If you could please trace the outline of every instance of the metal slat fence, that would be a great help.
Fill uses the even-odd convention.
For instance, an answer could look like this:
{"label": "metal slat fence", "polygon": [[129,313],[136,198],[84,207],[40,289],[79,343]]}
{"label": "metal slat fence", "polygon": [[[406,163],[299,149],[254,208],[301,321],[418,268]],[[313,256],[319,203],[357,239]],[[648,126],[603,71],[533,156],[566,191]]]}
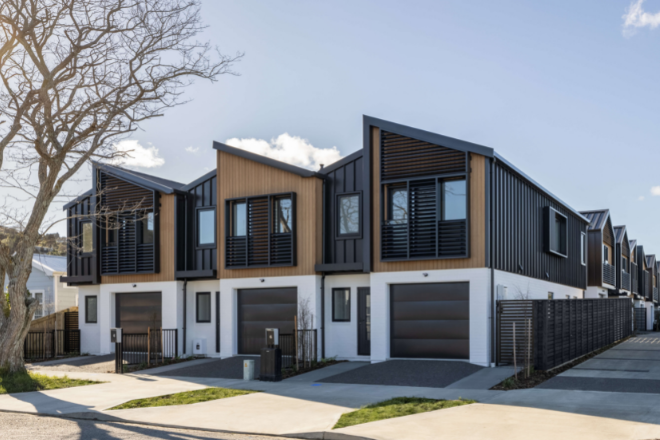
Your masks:
{"label": "metal slat fence", "polygon": [[80,329],[65,329],[63,330],[54,330],[43,332],[28,332],[24,344],[24,359],[30,360],[49,359],[59,356],[71,355],[80,353]]}
{"label": "metal slat fence", "polygon": [[[515,347],[515,361],[520,363],[526,354],[531,356],[535,368],[539,370],[548,370],[599,349],[631,335],[633,326],[631,309],[632,305],[629,299],[586,299],[582,300],[508,300],[498,301],[497,310],[498,314],[497,329],[498,344],[497,351],[497,364],[513,364]],[[514,342],[514,322],[515,324],[515,345]]]}
{"label": "metal slat fence", "polygon": [[[301,367],[317,360],[317,330],[298,330],[298,363]],[[294,334],[279,334],[279,347],[282,352],[282,369],[293,368],[296,364],[296,344]]]}
{"label": "metal slat fence", "polygon": [[122,342],[116,345],[116,366],[127,364],[154,364],[163,363],[165,359],[172,359],[176,357],[178,352],[178,329],[150,329],[147,333],[122,334]]}
{"label": "metal slat fence", "polygon": [[647,313],[646,308],[641,308],[637,307],[634,309],[635,325],[635,331],[646,331],[647,327],[646,319]]}

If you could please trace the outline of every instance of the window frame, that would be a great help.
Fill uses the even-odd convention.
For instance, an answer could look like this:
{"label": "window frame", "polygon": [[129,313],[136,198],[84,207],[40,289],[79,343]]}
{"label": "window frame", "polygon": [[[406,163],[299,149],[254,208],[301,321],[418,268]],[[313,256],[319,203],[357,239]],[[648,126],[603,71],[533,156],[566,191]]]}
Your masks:
{"label": "window frame", "polygon": [[246,222],[248,216],[247,207],[248,205],[247,198],[243,199],[237,199],[229,201],[226,207],[228,212],[227,221],[230,222],[226,225],[226,229],[228,229],[227,236],[230,237],[248,237],[248,229],[246,224],[246,229],[244,235],[237,235],[234,233],[235,225],[234,213],[236,206],[240,204],[245,206],[245,210]]}
{"label": "window frame", "polygon": [[33,289],[35,290],[30,290],[30,292],[35,300],[36,298],[37,293],[41,293],[40,310],[41,308],[40,313],[41,312],[39,317],[36,316],[36,311],[33,319],[36,319],[41,318],[46,316],[44,313],[44,308],[45,290],[41,289]]}
{"label": "window frame", "polygon": [[[213,249],[217,247],[217,210],[215,206],[205,206],[201,207],[195,207],[195,249]],[[199,216],[201,211],[213,211],[214,218],[213,233],[213,243],[200,244],[200,220]]]}
{"label": "window frame", "polygon": [[610,251],[608,246],[604,243],[602,243],[602,264],[604,264],[606,263],[611,265],[610,260]]}
{"label": "window frame", "polygon": [[[568,217],[554,208],[547,206],[546,224],[544,233],[546,241],[546,252],[562,258],[568,258],[568,238],[569,234],[568,227]],[[564,238],[563,242],[566,253],[562,253],[558,250],[554,250],[552,247],[554,240],[554,222],[556,216],[560,216],[563,219],[565,227],[564,234]]]}
{"label": "window frame", "polygon": [[[147,245],[156,246],[156,213],[152,210],[146,210],[140,215],[144,216],[138,221],[139,226],[137,233],[137,245]],[[152,241],[148,243],[144,243],[144,226],[146,223],[148,231],[149,215],[153,216],[152,217],[153,230],[152,233]]]}
{"label": "window frame", "polygon": [[[85,324],[98,324],[98,295],[87,295],[84,297],[85,305]],[[90,321],[88,312],[89,310],[89,299],[90,299],[93,298],[96,300],[96,320],[94,321]]]}
{"label": "window frame", "polygon": [[[622,272],[626,273],[630,273],[628,271],[628,259],[626,256],[622,255],[621,258],[621,268]],[[624,263],[625,260],[625,265]]]}
{"label": "window frame", "polygon": [[[335,210],[334,219],[336,224],[335,231],[335,240],[341,240],[358,239],[362,238],[363,231],[362,222],[362,191],[353,191],[349,192],[336,193],[335,197],[335,205],[334,203]],[[339,210],[341,197],[353,196],[358,195],[358,213],[359,217],[358,222],[358,232],[354,233],[346,233],[342,234],[340,231],[340,219],[341,211]]]}
{"label": "window frame", "polygon": [[[293,197],[288,193],[284,194],[276,195],[271,195],[269,203],[269,217],[270,227],[269,232],[271,235],[276,234],[294,234],[295,226],[295,202]],[[278,204],[277,201],[280,200],[290,200],[291,209],[291,219],[290,232],[280,232],[275,230],[279,224],[279,220],[276,216]],[[247,204],[246,207],[247,210]]]}
{"label": "window frame", "polygon": [[[438,181],[439,194],[436,199],[439,200],[439,210],[438,217],[439,221],[445,222],[460,221],[467,221],[469,209],[468,200],[469,194],[468,196],[469,189],[467,176],[463,177],[455,177],[439,178]],[[464,181],[465,183],[466,194],[465,197],[465,217],[461,219],[445,219],[445,201],[446,199],[444,193],[445,183],[453,181]]]}
{"label": "window frame", "polygon": [[[208,292],[196,292],[195,299],[195,311],[196,323],[212,323],[212,302],[211,291]],[[200,299],[204,296],[208,296],[208,306],[209,304],[208,312],[208,316],[209,316],[208,320],[204,320],[200,319]]]}
{"label": "window frame", "polygon": [[[351,289],[348,287],[341,288],[332,288],[332,306],[331,310],[332,310],[331,314],[332,322],[351,322]],[[339,291],[343,292],[348,291],[348,299],[347,303],[348,311],[348,319],[339,319],[335,317],[335,292],[339,292]]]}
{"label": "window frame", "polygon": [[[94,228],[92,220],[88,219],[84,219],[79,222],[80,228],[80,248],[81,256],[84,257],[92,256],[94,253]],[[91,239],[92,241],[91,246],[91,250],[85,253],[84,246],[84,228],[88,223],[91,228]]]}
{"label": "window frame", "polygon": [[586,267],[587,263],[587,235],[585,232],[581,232],[581,256],[580,254],[581,261],[581,265]]}

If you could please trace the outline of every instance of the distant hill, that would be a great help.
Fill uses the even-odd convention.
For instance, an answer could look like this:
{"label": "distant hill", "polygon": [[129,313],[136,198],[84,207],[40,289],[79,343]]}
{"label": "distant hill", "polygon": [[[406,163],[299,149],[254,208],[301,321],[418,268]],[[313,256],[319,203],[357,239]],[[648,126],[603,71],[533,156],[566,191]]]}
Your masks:
{"label": "distant hill", "polygon": [[[38,243],[35,247],[35,253],[60,256],[65,256],[67,247],[66,237],[60,237],[59,233],[46,234]],[[5,243],[10,247],[15,239],[16,241],[17,231],[11,228],[0,226],[0,242]]]}

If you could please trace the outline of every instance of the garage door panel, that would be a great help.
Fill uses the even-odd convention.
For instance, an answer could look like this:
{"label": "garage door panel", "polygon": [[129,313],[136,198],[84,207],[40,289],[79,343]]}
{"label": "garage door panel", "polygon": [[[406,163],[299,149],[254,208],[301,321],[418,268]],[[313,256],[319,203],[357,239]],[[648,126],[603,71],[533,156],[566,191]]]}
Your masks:
{"label": "garage door panel", "polygon": [[286,321],[293,321],[293,317],[296,315],[297,309],[296,304],[270,304],[266,305],[242,305],[243,312],[242,317],[243,321],[262,321],[271,319],[272,320],[274,316],[278,317],[277,320]]}
{"label": "garage door panel", "polygon": [[391,357],[457,359],[469,359],[469,329],[470,325],[469,282],[460,283],[436,283],[397,285],[390,285],[391,326],[390,330],[391,344]]}
{"label": "garage door panel", "polygon": [[456,301],[465,300],[469,295],[469,283],[434,283],[420,284],[398,285],[392,285],[390,289],[391,294],[394,301],[404,301],[408,302],[415,301]]}
{"label": "garage door panel", "polygon": [[469,321],[433,320],[435,321],[410,321],[398,322],[391,337],[397,339],[460,339],[469,340]]}
{"label": "garage door panel", "polygon": [[264,347],[266,328],[278,328],[282,334],[293,333],[294,325],[294,317],[297,313],[297,290],[293,288],[284,288],[282,289],[260,289],[238,290],[238,297],[239,354],[259,354],[260,349]]}
{"label": "garage door panel", "polygon": [[128,334],[135,333],[147,333],[148,328],[160,328],[162,325],[162,296],[160,292],[152,292],[142,293],[120,293],[116,295],[116,326],[122,328],[124,333]]}
{"label": "garage door panel", "polygon": [[392,348],[397,353],[397,357],[408,358],[451,359],[469,359],[469,346],[462,340],[454,340],[442,339],[438,340],[430,339],[392,339]]}
{"label": "garage door panel", "polygon": [[429,301],[409,302],[397,302],[392,314],[393,320],[429,320],[433,319],[440,320],[469,320],[469,301]]}

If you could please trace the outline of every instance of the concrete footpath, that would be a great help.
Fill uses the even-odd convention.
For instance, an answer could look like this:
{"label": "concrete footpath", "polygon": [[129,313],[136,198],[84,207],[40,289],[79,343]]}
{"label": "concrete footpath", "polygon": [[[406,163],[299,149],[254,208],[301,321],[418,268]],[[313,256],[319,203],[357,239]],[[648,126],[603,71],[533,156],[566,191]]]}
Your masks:
{"label": "concrete footpath", "polygon": [[[360,365],[340,364],[277,383],[253,382],[231,379],[166,376],[154,375],[164,371],[174,374],[180,364],[151,370],[146,374],[132,374],[122,375],[41,370],[44,374],[106,381],[102,384],[58,390],[0,396],[0,410],[57,415],[76,418],[131,422],[173,427],[304,438],[331,439],[367,438],[372,439],[429,439],[446,438],[513,439],[520,438],[641,439],[660,438],[660,394],[615,393],[566,390],[535,389],[505,392],[488,390],[492,383],[508,373],[500,369],[483,369],[475,374],[474,380],[463,379],[446,388],[318,383],[324,378],[344,372]],[[403,396],[414,396],[441,399],[476,399],[478,404],[370,423],[337,430],[331,429],[342,414],[372,403]],[[111,411],[107,409],[130,400],[204,388],[210,386],[258,390],[263,392],[190,405]],[[210,360],[200,360],[185,363],[187,368]]]}

